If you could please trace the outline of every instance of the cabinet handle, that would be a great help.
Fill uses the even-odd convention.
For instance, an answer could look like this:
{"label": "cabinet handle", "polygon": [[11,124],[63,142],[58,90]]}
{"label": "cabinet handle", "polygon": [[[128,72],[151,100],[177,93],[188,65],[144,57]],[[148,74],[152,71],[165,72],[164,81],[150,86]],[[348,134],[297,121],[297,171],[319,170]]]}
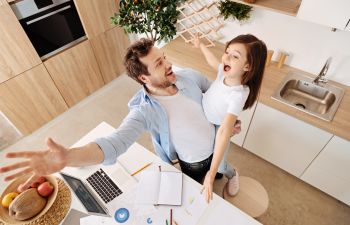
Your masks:
{"label": "cabinet handle", "polygon": [[70,4],[69,6],[67,6],[52,12],[42,16],[34,19],[27,22],[25,23],[28,25],[29,25],[42,19],[58,13],[59,12],[63,11],[67,9],[71,8]]}

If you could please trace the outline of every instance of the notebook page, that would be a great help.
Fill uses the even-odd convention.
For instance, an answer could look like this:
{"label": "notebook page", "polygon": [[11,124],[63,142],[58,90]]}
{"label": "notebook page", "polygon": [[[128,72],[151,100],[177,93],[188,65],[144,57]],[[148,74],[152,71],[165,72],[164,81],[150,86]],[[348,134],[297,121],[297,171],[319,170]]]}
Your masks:
{"label": "notebook page", "polygon": [[143,171],[141,174],[140,180],[138,184],[138,186],[135,203],[140,204],[156,204],[158,197],[159,190],[160,184],[160,172],[158,171]]}
{"label": "notebook page", "polygon": [[173,205],[181,205],[182,195],[182,178],[183,174],[180,172],[161,172],[160,183],[160,188],[158,198],[158,204]]}

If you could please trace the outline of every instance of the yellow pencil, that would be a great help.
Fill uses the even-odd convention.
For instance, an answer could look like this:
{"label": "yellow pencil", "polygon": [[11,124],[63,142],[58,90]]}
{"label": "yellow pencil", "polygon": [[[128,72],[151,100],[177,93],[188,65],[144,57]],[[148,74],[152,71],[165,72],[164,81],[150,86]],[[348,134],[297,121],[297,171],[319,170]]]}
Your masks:
{"label": "yellow pencil", "polygon": [[140,172],[147,167],[152,164],[152,163],[152,162],[145,165],[135,172],[130,175],[133,176]]}

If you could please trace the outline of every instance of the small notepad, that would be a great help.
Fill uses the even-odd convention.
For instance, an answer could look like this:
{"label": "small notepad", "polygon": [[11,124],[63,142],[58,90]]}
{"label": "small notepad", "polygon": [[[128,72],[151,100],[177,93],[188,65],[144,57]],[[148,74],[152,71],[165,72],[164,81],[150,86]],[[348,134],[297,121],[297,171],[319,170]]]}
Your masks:
{"label": "small notepad", "polygon": [[136,197],[136,203],[139,204],[169,205],[181,205],[182,201],[182,185],[183,175],[181,172],[167,171],[145,171],[142,172],[138,186],[138,189]]}

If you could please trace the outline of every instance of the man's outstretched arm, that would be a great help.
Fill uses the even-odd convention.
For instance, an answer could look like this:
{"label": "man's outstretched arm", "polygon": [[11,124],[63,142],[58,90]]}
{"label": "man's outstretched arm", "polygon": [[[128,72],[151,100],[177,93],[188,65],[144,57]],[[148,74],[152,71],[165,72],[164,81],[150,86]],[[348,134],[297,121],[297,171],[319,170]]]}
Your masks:
{"label": "man's outstretched arm", "polygon": [[98,164],[102,162],[104,158],[104,154],[100,148],[96,143],[91,143],[81,147],[68,149],[63,146],[56,143],[50,138],[47,141],[48,150],[28,151],[7,153],[5,157],[12,158],[21,158],[24,160],[7,166],[0,167],[0,173],[13,172],[11,175],[5,177],[5,182],[19,177],[26,174],[33,174],[25,183],[20,186],[19,191],[25,190],[41,176],[58,172],[67,166],[79,167]]}

